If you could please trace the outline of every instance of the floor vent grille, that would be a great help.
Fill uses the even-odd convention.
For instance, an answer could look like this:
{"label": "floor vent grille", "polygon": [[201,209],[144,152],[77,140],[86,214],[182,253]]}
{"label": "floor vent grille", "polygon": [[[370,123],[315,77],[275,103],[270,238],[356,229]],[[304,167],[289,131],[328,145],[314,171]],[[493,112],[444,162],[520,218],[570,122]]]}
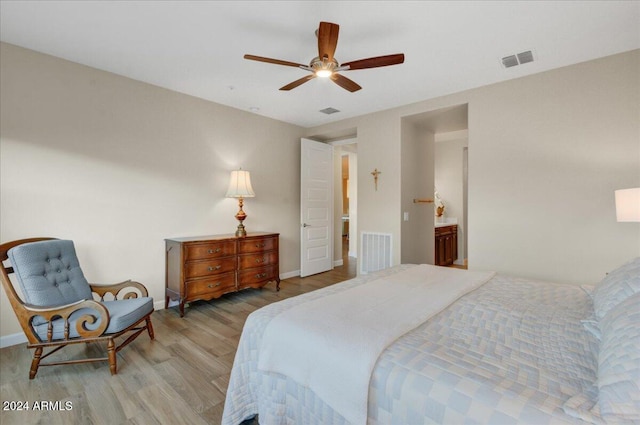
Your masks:
{"label": "floor vent grille", "polygon": [[363,232],[361,238],[361,266],[360,273],[365,274],[381,270],[391,267],[392,261],[392,235],[383,233]]}

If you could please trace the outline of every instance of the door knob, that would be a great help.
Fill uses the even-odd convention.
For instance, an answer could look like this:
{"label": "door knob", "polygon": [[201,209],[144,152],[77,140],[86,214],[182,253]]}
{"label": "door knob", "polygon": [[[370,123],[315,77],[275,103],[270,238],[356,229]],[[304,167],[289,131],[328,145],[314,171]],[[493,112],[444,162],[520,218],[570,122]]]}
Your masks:
{"label": "door knob", "polygon": [[312,226],[306,223],[303,223],[303,227],[309,227]]}

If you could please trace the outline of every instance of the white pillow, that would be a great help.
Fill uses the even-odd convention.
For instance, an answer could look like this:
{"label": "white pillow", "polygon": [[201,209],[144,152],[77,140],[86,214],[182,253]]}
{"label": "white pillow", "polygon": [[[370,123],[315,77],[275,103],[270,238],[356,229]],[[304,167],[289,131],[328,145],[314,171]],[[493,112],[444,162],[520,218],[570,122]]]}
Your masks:
{"label": "white pillow", "polygon": [[602,336],[598,361],[598,383],[599,397],[598,401],[602,417],[607,421],[640,421],[640,291],[619,304],[606,315],[600,323],[600,328]]}
{"label": "white pillow", "polygon": [[593,293],[593,302],[595,314],[598,321],[602,320],[607,313],[614,307],[625,300],[633,294],[640,292],[640,257],[630,261],[611,272],[599,283],[596,286]]}

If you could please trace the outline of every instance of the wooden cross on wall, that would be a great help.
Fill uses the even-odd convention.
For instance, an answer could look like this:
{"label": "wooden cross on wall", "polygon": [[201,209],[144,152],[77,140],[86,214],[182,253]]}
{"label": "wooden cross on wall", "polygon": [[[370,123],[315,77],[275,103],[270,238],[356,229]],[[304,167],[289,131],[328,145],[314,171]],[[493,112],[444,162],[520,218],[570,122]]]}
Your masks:
{"label": "wooden cross on wall", "polygon": [[374,176],[374,181],[375,189],[377,192],[377,189],[378,175],[381,174],[381,171],[378,171],[376,167],[373,172],[370,173]]}

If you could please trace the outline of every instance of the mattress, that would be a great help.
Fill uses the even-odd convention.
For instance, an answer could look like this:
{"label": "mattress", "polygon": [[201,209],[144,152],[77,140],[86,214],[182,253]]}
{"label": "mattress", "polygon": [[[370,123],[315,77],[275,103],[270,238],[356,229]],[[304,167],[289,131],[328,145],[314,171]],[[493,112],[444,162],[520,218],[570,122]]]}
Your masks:
{"label": "mattress", "polygon": [[[565,404],[577,398],[588,400],[596,381],[598,342],[584,327],[581,321],[593,314],[592,300],[580,286],[548,283],[497,275],[479,288],[459,299],[443,311],[397,339],[381,353],[371,375],[368,398],[368,424],[406,424],[413,425],[451,423],[486,424],[526,424],[585,423],[565,412]],[[258,370],[262,334],[272,318],[293,306],[388,276],[415,266],[401,265],[267,306],[249,315],[241,337],[230,379],[222,424],[235,425],[258,414],[260,424],[348,424],[346,420],[314,392],[283,375]]]}

